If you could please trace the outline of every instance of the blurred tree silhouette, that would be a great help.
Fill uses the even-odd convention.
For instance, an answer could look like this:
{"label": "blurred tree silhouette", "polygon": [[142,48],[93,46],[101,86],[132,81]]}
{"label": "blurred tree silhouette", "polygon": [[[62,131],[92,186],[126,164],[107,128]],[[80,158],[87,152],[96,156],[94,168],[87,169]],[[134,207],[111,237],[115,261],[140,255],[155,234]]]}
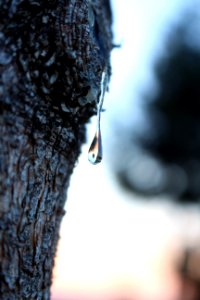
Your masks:
{"label": "blurred tree silhouette", "polygon": [[[140,132],[135,128],[129,132],[128,150],[129,164],[127,164],[117,170],[117,175],[121,183],[129,189],[142,194],[149,195],[164,193],[170,194],[176,200],[183,202],[198,201],[200,194],[200,84],[200,43],[198,43],[200,27],[198,29],[198,17],[194,14],[190,14],[182,19],[182,23],[172,29],[170,35],[167,36],[165,52],[155,63],[155,73],[158,83],[158,91],[152,99],[150,90],[148,96],[143,99],[143,104],[142,108],[145,113],[147,126],[152,130]],[[131,149],[132,151],[132,157],[136,156],[137,162],[131,164]]]}

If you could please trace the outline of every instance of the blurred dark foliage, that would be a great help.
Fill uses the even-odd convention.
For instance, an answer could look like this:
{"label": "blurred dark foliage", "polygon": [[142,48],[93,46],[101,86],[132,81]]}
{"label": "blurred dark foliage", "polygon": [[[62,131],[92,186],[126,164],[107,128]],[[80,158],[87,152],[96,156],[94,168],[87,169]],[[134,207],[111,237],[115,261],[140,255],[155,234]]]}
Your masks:
{"label": "blurred dark foliage", "polygon": [[164,118],[165,124],[165,129],[157,123],[156,130],[156,134],[154,140],[149,140],[141,137],[141,141],[144,147],[151,151],[163,161],[169,163],[177,163],[182,165],[191,160],[200,160],[200,83],[200,53],[188,46],[180,43],[171,53],[165,61],[160,61],[156,67],[156,71],[160,84],[161,89],[159,95],[153,102],[148,105],[149,114],[150,114],[155,123],[159,121],[158,114],[160,118]]}
{"label": "blurred dark foliage", "polygon": [[[165,48],[165,54],[160,57],[155,64],[155,74],[158,81],[158,91],[154,97],[149,96],[144,99],[143,109],[148,117],[146,121],[152,129],[152,134],[141,134],[137,129],[133,129],[132,142],[132,156],[137,155],[134,150],[136,144],[144,155],[139,155],[137,164],[127,164],[126,168],[122,168],[117,171],[118,178],[125,187],[133,191],[147,196],[151,196],[157,194],[169,194],[177,201],[184,203],[198,202],[200,194],[200,41],[198,44],[199,35],[194,33],[195,27],[194,25],[195,15],[186,20],[180,26],[176,26],[167,37]],[[150,172],[145,182],[139,179],[139,176],[147,177],[146,172]],[[159,180],[154,182],[157,175]],[[139,170],[138,175],[134,169]],[[142,168],[137,166],[142,164]]]}

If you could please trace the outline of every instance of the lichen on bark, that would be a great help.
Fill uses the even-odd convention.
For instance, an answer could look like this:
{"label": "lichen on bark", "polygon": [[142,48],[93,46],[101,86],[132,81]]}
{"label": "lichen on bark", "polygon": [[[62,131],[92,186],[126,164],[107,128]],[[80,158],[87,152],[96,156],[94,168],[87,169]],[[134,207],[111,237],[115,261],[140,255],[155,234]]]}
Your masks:
{"label": "lichen on bark", "polygon": [[79,155],[81,146],[85,139],[85,125],[91,116],[96,113],[96,107],[100,90],[100,84],[102,72],[106,66],[110,76],[110,65],[109,60],[112,47],[111,22],[111,12],[108,0],[81,1],[81,0],[30,1],[20,0],[11,1],[1,0],[0,7],[0,184],[0,299],[30,299],[49,299],[53,261],[55,253],[60,223],[63,215],[65,199],[71,173]]}

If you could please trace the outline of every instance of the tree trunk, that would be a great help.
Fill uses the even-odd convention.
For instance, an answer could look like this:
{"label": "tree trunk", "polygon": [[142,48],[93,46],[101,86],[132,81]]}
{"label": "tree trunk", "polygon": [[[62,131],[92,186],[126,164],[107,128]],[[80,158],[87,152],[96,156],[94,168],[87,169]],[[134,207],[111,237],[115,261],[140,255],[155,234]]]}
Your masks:
{"label": "tree trunk", "polygon": [[112,46],[111,28],[111,14],[109,0],[60,0],[50,1],[0,0],[0,296],[0,300],[37,299],[49,299],[53,262],[57,243],[60,224],[64,211],[64,205],[70,177],[75,163],[80,153],[80,148],[85,139],[85,125],[89,119],[96,111],[102,72],[107,66],[108,78],[110,74],[109,57]]}

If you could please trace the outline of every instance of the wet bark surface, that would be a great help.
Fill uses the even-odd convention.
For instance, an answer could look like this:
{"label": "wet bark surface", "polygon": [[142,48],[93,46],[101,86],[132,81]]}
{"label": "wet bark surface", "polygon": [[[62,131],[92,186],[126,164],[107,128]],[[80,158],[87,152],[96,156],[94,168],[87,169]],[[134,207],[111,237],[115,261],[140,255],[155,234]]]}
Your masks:
{"label": "wet bark surface", "polygon": [[0,5],[0,299],[4,300],[31,299],[49,299],[53,263],[59,232],[60,223],[64,213],[64,205],[70,177],[80,152],[80,148],[85,139],[85,125],[89,119],[96,111],[102,72],[107,68],[108,78],[110,74],[109,56],[112,47],[111,24],[111,14],[109,1],[105,0],[84,1],[80,0],[36,1],[27,1],[19,0],[11,1],[1,0]]}

